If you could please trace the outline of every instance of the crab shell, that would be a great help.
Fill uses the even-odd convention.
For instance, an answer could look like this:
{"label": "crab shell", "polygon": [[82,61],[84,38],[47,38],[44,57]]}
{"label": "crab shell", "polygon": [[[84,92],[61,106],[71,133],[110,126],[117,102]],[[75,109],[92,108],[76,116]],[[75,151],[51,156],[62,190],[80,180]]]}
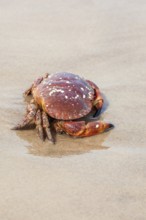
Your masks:
{"label": "crab shell", "polygon": [[36,102],[47,114],[53,118],[63,120],[69,120],[78,119],[86,115],[91,111],[93,107],[94,95],[94,90],[87,81],[77,75],[70,73],[55,73],[57,74],[50,75],[41,82],[40,84],[33,88],[32,92],[34,98]]}

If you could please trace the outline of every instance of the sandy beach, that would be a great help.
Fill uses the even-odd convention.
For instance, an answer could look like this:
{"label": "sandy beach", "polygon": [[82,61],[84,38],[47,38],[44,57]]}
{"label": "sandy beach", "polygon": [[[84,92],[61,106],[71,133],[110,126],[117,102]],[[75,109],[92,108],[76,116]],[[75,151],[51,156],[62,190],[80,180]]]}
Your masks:
{"label": "sandy beach", "polygon": [[[106,220],[146,220],[146,214],[146,104],[145,99],[146,89],[146,0],[121,1],[113,0],[80,0],[76,1],[58,0],[12,0],[0,0],[0,122],[0,220],[7,220]],[[47,72],[52,73],[64,71],[75,73],[93,81],[99,86],[105,98],[105,105],[100,119],[111,122],[115,125],[115,129],[100,135],[83,139],[74,139],[65,135],[58,135],[55,147],[48,142],[42,143],[37,136],[35,130],[15,131],[10,130],[23,116],[27,104],[22,95],[25,90],[30,86],[34,79]]]}

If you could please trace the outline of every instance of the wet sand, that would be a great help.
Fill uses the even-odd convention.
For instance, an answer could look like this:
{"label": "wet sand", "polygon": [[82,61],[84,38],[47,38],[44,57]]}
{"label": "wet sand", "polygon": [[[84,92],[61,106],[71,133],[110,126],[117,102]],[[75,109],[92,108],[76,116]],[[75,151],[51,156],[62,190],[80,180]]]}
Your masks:
{"label": "wet sand", "polygon": [[[146,4],[144,0],[139,1],[95,0],[62,1],[58,0],[51,1],[39,0],[14,1],[0,0],[0,7],[0,98],[0,179],[0,219],[5,220],[61,220],[130,220],[146,220],[146,214],[146,122],[146,105],[145,101],[146,87]],[[65,135],[57,135],[58,143],[54,146],[47,142],[42,143],[37,136],[35,130],[19,131],[11,131],[10,128],[16,124],[22,117],[25,111],[26,103],[21,95],[35,78],[47,72],[53,73],[61,71],[73,72],[94,81],[100,88],[105,97],[106,101],[101,119],[112,122],[115,126],[114,130],[101,135],[83,139],[73,139]]]}

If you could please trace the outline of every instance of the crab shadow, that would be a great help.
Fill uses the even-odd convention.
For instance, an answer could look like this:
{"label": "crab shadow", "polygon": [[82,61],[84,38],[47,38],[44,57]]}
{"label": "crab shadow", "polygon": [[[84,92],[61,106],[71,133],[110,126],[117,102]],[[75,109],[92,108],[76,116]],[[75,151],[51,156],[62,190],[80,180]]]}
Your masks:
{"label": "crab shadow", "polygon": [[[28,149],[28,153],[38,156],[59,157],[69,156],[74,155],[79,155],[87,153],[98,150],[106,150],[110,147],[104,146],[104,142],[110,132],[106,132],[102,134],[84,138],[74,138],[69,136],[65,134],[57,134],[56,137],[56,143],[54,144],[50,143],[47,139],[43,143],[36,134],[36,130],[34,125],[30,125],[27,129],[27,130],[16,131],[16,134],[27,143],[26,148]],[[109,106],[109,102],[107,101],[106,96],[102,94],[104,98],[104,104],[101,113],[98,117],[94,118],[92,116],[93,112],[86,117],[81,119],[81,120],[85,119],[86,121],[97,120],[103,120],[102,113],[106,111],[107,107]],[[24,101],[28,102],[28,99]]]}
{"label": "crab shadow", "polygon": [[38,156],[58,157],[62,157],[66,156],[77,155],[88,153],[95,150],[107,150],[109,147],[104,146],[103,144],[109,133],[106,133],[90,137],[82,138],[73,138],[65,134],[61,135],[62,134],[57,134],[57,140],[56,144],[54,144],[50,143],[47,139],[45,142],[42,142],[36,134],[36,130],[35,129],[31,130],[16,131],[18,136],[26,142],[26,147],[28,151],[28,153]]}

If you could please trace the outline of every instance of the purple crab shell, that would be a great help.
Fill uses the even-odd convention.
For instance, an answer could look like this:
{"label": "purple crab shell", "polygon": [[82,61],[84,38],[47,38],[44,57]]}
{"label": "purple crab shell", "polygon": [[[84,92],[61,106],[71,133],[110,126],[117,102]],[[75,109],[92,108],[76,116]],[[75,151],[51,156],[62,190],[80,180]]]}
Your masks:
{"label": "purple crab shell", "polygon": [[70,73],[62,72],[64,73],[58,73],[49,75],[48,78],[44,79],[36,88],[33,93],[34,98],[36,101],[42,108],[47,114],[53,118],[63,120],[71,120],[80,118],[88,114],[91,110],[93,106],[94,92],[94,90],[87,81],[77,75]]}

